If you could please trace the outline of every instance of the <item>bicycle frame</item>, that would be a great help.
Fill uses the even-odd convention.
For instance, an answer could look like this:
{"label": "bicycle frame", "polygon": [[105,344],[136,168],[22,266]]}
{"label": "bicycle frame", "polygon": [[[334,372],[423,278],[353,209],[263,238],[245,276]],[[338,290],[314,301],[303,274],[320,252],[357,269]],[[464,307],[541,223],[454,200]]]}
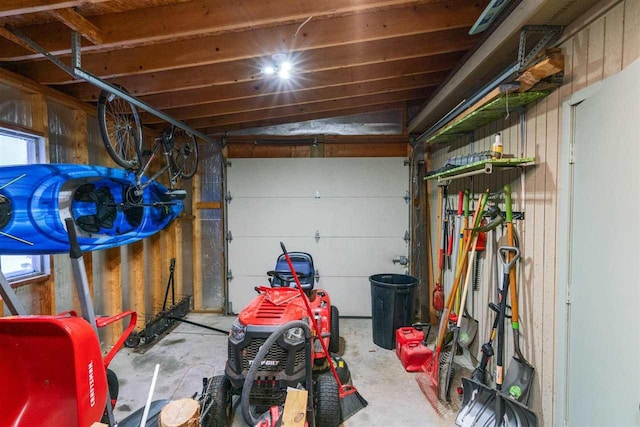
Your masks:
{"label": "bicycle frame", "polygon": [[[169,179],[169,189],[174,190],[176,184],[180,178],[179,174],[175,174],[170,166],[171,164],[171,151],[173,147],[173,134],[166,136],[164,131],[162,135],[155,139],[154,143],[154,147],[149,158],[141,169],[136,172],[136,183],[138,188],[139,196],[143,192],[145,188],[153,182],[166,171]],[[142,184],[142,177],[145,175],[151,164],[161,148],[164,149],[162,153],[165,161],[165,165],[157,171],[154,175],[150,177],[146,183]]]}

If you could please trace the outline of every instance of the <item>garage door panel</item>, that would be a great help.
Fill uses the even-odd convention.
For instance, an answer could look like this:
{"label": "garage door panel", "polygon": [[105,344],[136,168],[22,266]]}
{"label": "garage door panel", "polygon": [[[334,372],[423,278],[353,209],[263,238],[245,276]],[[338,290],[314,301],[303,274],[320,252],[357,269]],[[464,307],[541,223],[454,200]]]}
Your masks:
{"label": "garage door panel", "polygon": [[[228,189],[234,197],[263,197],[267,195],[275,197],[314,197],[317,190],[321,197],[344,196],[369,196],[373,197],[388,196],[404,196],[407,189],[408,171],[401,158],[346,158],[342,159],[332,158],[310,158],[306,159],[240,159],[232,160],[232,166],[227,169]],[[392,175],[387,172],[394,169],[403,172]]]}
{"label": "garage door panel", "polygon": [[407,232],[406,224],[396,221],[388,221],[400,212],[408,216],[408,206],[402,198],[336,198],[326,199],[316,203],[313,199],[289,198],[238,198],[233,200],[229,206],[229,229],[234,237],[245,236],[274,236],[285,233],[290,236],[314,236],[317,230],[321,236],[334,237],[346,236],[361,237],[374,236],[401,237]]}
{"label": "garage door panel", "polygon": [[392,262],[393,258],[407,253],[406,243],[400,238],[330,238],[324,239],[322,237],[311,253],[314,258],[316,268],[320,270],[321,280],[328,275],[337,276],[367,276],[378,273],[403,273],[405,268]]}
{"label": "garage door panel", "polygon": [[316,287],[327,291],[330,296],[332,305],[337,307],[341,316],[356,316],[371,317],[371,311],[370,284],[367,276],[361,276],[359,277],[332,277],[331,280],[320,280]]}
{"label": "garage door panel", "polygon": [[229,205],[229,229],[234,237],[259,237],[284,235],[291,236],[313,236],[316,230],[311,224],[315,223],[322,214],[312,198],[276,198],[235,198]]}
{"label": "garage door panel", "polygon": [[246,275],[258,277],[262,276],[266,277],[266,272],[274,269],[277,257],[281,254],[280,244],[281,240],[286,246],[288,251],[296,251],[309,252],[313,255],[313,249],[316,244],[312,237],[299,238],[301,237],[280,236],[280,237],[236,238],[229,244],[229,264],[232,269],[234,277]]}
{"label": "garage door panel", "polygon": [[406,222],[389,220],[399,215],[408,216],[408,206],[402,198],[374,198],[360,197],[358,198],[333,198],[321,200],[317,205],[317,214],[312,215],[316,218],[317,229],[321,236],[336,237],[348,236],[353,237],[372,237],[377,236],[394,237],[403,237],[407,229]]}

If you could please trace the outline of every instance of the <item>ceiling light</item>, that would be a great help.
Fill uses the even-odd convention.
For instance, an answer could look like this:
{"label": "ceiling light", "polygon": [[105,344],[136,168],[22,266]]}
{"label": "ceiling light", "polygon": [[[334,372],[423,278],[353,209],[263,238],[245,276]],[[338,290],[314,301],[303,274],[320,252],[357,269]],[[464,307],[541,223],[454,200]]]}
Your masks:
{"label": "ceiling light", "polygon": [[275,75],[282,79],[290,79],[293,69],[293,65],[287,58],[286,54],[272,54],[273,61],[263,67],[262,72],[266,75],[270,76]]}

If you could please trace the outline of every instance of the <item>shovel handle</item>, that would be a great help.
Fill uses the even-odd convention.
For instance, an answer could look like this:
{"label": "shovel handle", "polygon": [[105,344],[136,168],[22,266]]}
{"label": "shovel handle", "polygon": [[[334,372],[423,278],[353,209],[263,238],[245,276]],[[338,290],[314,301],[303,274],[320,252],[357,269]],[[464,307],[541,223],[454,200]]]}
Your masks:
{"label": "shovel handle", "polygon": [[500,260],[505,270],[504,273],[507,274],[510,272],[511,268],[516,262],[520,256],[520,252],[518,248],[514,246],[502,246],[497,250],[500,256]]}
{"label": "shovel handle", "polygon": [[[515,246],[515,240],[513,226],[513,219],[512,204],[510,183],[504,186],[505,206],[505,212],[507,228],[507,244],[510,246]],[[517,285],[516,281],[517,277],[516,270],[512,269],[510,272],[510,287],[509,291],[511,295],[512,315],[512,326],[515,330],[519,328],[519,319],[518,300]]]}

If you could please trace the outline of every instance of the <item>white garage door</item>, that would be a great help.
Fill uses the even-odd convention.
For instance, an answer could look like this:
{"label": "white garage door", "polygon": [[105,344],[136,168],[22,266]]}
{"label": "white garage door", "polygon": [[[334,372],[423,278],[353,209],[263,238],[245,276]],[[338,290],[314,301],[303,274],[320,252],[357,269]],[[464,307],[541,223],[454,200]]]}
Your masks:
{"label": "white garage door", "polygon": [[232,198],[228,205],[228,226],[232,239],[229,243],[229,267],[233,278],[228,282],[230,311],[239,312],[255,295],[254,286],[268,284],[266,272],[274,268],[276,259],[281,252],[279,241],[284,242],[288,251],[303,251],[311,254],[321,277],[315,288],[326,289],[343,316],[371,316],[369,276],[378,273],[404,273],[406,268],[391,261],[395,258],[408,255],[408,243],[404,240],[408,227],[408,205],[405,198],[408,188],[408,170],[402,158],[300,158],[294,159],[234,159],[227,171],[228,188]]}

